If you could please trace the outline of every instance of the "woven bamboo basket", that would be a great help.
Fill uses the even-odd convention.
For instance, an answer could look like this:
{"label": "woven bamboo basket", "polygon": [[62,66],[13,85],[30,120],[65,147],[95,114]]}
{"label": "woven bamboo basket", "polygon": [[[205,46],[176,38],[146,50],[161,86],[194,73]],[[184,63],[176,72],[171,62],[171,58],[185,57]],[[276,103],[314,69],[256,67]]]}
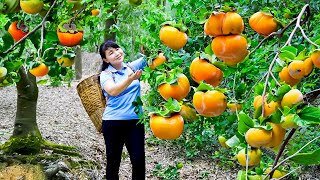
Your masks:
{"label": "woven bamboo basket", "polygon": [[99,75],[101,74],[95,74],[81,81],[77,86],[77,91],[80,98],[83,106],[88,114],[90,119],[93,123],[97,131],[101,133],[102,131],[102,116],[105,109],[106,103],[106,99],[104,98],[102,90],[99,81]]}

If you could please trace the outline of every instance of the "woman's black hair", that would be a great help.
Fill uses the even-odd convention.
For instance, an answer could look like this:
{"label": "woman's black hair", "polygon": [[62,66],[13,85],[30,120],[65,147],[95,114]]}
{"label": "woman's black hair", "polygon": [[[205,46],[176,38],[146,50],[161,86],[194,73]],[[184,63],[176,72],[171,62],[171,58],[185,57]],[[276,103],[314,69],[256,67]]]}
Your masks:
{"label": "woman's black hair", "polygon": [[108,67],[109,63],[105,62],[104,59],[106,59],[105,52],[108,48],[120,48],[120,46],[113,41],[111,40],[107,40],[101,44],[99,50],[100,55],[102,59],[102,62],[101,71],[103,71]]}

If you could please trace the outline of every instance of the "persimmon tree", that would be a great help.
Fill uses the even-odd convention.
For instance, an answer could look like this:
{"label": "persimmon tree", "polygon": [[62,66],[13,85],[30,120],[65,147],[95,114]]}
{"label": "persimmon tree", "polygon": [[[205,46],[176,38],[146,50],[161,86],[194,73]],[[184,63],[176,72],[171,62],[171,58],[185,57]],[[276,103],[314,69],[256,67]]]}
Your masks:
{"label": "persimmon tree", "polygon": [[[0,27],[1,31],[0,38],[0,68],[1,66],[0,87],[15,85],[17,89],[17,109],[16,113],[13,133],[8,141],[0,146],[5,153],[35,154],[41,152],[42,147],[65,150],[71,150],[75,148],[60,145],[56,145],[43,139],[37,125],[36,112],[38,93],[38,84],[50,84],[54,86],[60,85],[64,82],[71,82],[74,72],[72,66],[74,62],[75,52],[75,47],[80,46],[89,51],[96,50],[98,45],[104,40],[104,36],[114,39],[116,31],[112,28],[116,23],[116,13],[115,12],[119,2],[115,1],[106,2],[101,1],[61,0],[50,1],[36,0],[27,1],[11,0],[0,1],[0,19],[1,23]],[[92,15],[92,10],[98,10],[101,9],[102,13]]]}
{"label": "persimmon tree", "polygon": [[[186,0],[182,1],[164,0],[132,1],[124,3],[124,1],[87,1],[79,7],[79,1],[66,1],[58,0],[53,2],[44,1],[43,10],[36,15],[30,15],[16,9],[15,3],[6,3],[5,9],[0,17],[1,38],[0,69],[1,86],[16,85],[18,90],[18,105],[13,141],[33,135],[33,142],[43,142],[36,124],[35,111],[37,96],[37,79],[28,71],[38,67],[40,75],[48,71],[49,80],[38,79],[38,83],[50,83],[58,86],[62,80],[70,80],[73,73],[68,66],[64,66],[57,59],[74,57],[73,44],[67,44],[73,39],[69,34],[83,35],[80,45],[87,50],[95,50],[104,37],[114,39],[124,48],[130,59],[135,59],[134,54],[142,44],[145,49],[150,67],[146,67],[142,79],[150,85],[150,89],[134,105],[144,105],[145,113],[140,116],[143,122],[151,126],[150,130],[158,139],[158,143],[174,146],[190,159],[204,154],[208,157],[219,158],[230,163],[235,155],[243,167],[239,167],[238,179],[259,178],[275,175],[289,175],[289,166],[277,167],[284,164],[278,162],[280,157],[285,157],[298,164],[319,164],[319,160],[311,159],[313,155],[319,152],[318,132],[319,122],[319,107],[315,106],[312,101],[319,93],[319,27],[320,17],[316,12],[320,11],[318,1],[312,2],[292,1],[288,2],[274,1],[240,1],[236,3],[227,1],[214,2],[207,0],[200,1]],[[16,146],[15,152],[27,148],[6,143],[0,147],[8,151]],[[7,31],[12,22],[17,36],[12,37]],[[58,34],[68,33],[61,38],[71,38],[62,45]],[[91,10],[97,8],[101,10],[99,16],[91,16]],[[41,146],[33,146],[29,152],[38,152]],[[219,150],[218,136],[226,149]],[[25,107],[30,106],[30,110],[24,113]],[[104,34],[105,26],[109,30]],[[302,132],[309,135],[303,137]],[[60,23],[66,21],[70,23]]]}
{"label": "persimmon tree", "polygon": [[[192,121],[185,120],[184,130],[180,137],[173,141],[165,141],[160,143],[174,146],[185,153],[189,159],[204,153],[219,158],[215,154],[218,136],[231,149],[220,152],[231,160],[232,156],[241,152],[240,164],[244,165],[244,170],[239,171],[238,179],[262,178],[273,173],[283,176],[290,176],[288,165],[277,169],[279,157],[286,157],[299,164],[318,164],[319,160],[309,161],[308,158],[318,152],[319,148],[317,128],[319,123],[319,107],[312,102],[319,93],[319,70],[311,58],[316,59],[319,47],[318,25],[319,17],[316,13],[319,9],[318,2],[271,2],[242,1],[235,3],[225,1],[215,4],[210,1],[166,1],[159,6],[151,6],[141,10],[142,20],[132,18],[133,22],[139,22],[140,29],[147,31],[145,35],[136,39],[135,44],[129,41],[128,45],[144,44],[154,55],[149,57],[150,65],[159,62],[158,56],[161,51],[167,59],[155,68],[150,69],[146,68],[143,78],[151,85],[151,89],[143,99],[146,112],[144,119],[148,124],[150,118],[148,113],[155,114],[167,118],[175,115],[176,106],[172,106],[174,111],[170,114],[163,113],[162,108],[171,106],[166,105],[168,99],[160,95],[164,92],[160,88],[163,83],[179,86],[178,76],[168,76],[168,71],[181,72],[188,77],[191,87],[189,93],[184,99],[176,98],[175,94],[182,95],[178,91],[166,88],[167,94],[172,94],[171,98],[176,99],[180,105],[187,104],[192,110],[197,112],[197,118]],[[248,156],[242,156],[253,151],[264,158],[248,166]],[[301,132],[309,132],[309,137],[300,142],[290,138],[294,135],[300,137]],[[203,95],[197,98],[200,91],[207,93],[220,92],[219,96],[213,95],[216,99]],[[221,112],[215,114],[208,111],[212,108],[217,111],[221,108]],[[277,157],[273,161],[269,155],[270,151]],[[301,93],[297,95],[290,93],[297,90]],[[251,137],[260,138],[258,143]],[[186,45],[184,39],[186,34],[188,39]],[[266,137],[257,135],[265,133]],[[295,129],[290,132],[289,127]],[[170,36],[175,38],[170,41]],[[165,34],[168,29],[172,30]],[[252,139],[254,143],[250,145]],[[306,149],[305,144],[309,145]]]}

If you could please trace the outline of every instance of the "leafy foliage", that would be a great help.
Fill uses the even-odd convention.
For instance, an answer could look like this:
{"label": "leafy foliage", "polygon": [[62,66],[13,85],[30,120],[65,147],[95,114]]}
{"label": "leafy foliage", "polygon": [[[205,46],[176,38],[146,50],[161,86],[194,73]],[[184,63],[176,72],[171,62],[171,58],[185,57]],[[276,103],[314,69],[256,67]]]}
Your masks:
{"label": "leafy foliage", "polygon": [[[155,112],[160,107],[164,107],[162,115],[173,110],[177,113],[180,109],[178,103],[171,99],[167,102],[159,95],[157,87],[165,80],[174,82],[171,69],[177,69],[188,77],[191,87],[189,94],[182,102],[192,102],[192,98],[195,91],[204,86],[193,81],[189,71],[189,67],[192,60],[203,55],[214,65],[223,71],[223,81],[216,89],[224,90],[228,102],[236,102],[242,104],[242,110],[236,113],[228,111],[217,117],[205,117],[198,115],[198,120],[185,124],[184,133],[178,140],[168,143],[181,149],[188,158],[192,158],[205,154],[214,154],[214,148],[216,148],[218,135],[225,135],[228,139],[227,144],[230,148],[229,155],[235,155],[239,149],[247,146],[244,136],[246,131],[252,127],[271,129],[266,123],[270,121],[280,123],[281,116],[293,112],[297,114],[294,121],[311,137],[317,136],[316,130],[319,125],[319,107],[307,106],[299,104],[290,109],[278,110],[273,115],[265,117],[261,116],[265,108],[253,109],[253,98],[258,95],[267,95],[267,103],[273,101],[278,102],[292,87],[279,81],[279,71],[294,60],[303,60],[319,47],[309,42],[320,44],[319,27],[320,15],[315,12],[320,12],[320,1],[312,1],[308,7],[310,14],[304,13],[300,23],[305,35],[298,29],[291,37],[291,32],[295,31],[295,20],[305,5],[303,1],[294,0],[289,2],[275,1],[240,0],[236,2],[228,1],[213,2],[208,0],[199,1],[189,0],[152,0],[144,1],[140,6],[133,6],[126,0],[117,1],[89,0],[83,1],[83,9],[73,10],[74,6],[63,0],[57,0],[55,6],[51,7],[53,2],[45,0],[44,13],[52,7],[44,20],[40,14],[34,15],[27,14],[22,11],[0,15],[0,67],[6,67],[8,72],[5,78],[0,79],[0,86],[6,86],[14,84],[20,80],[18,70],[23,66],[28,70],[43,62],[50,68],[48,76],[42,77],[37,83],[45,84],[50,81],[52,85],[59,85],[64,80],[71,80],[74,73],[73,67],[63,67],[58,64],[57,59],[62,56],[74,56],[75,47],[66,47],[61,45],[56,32],[59,23],[64,20],[75,21],[82,26],[85,33],[80,45],[83,50],[90,51],[97,51],[106,34],[116,33],[116,40],[126,52],[126,62],[137,58],[136,54],[142,45],[150,62],[161,51],[169,60],[154,70],[147,67],[143,74],[142,80],[147,82],[150,86],[149,90],[135,105],[139,106],[143,101],[145,113],[141,118],[148,126],[149,112]],[[245,29],[242,35],[247,39],[250,53],[243,62],[234,66],[228,66],[216,57],[211,48],[212,37],[207,36],[204,32],[204,24],[209,16],[214,11],[218,11],[235,9],[243,18]],[[159,32],[162,24],[167,21],[172,21],[183,23],[188,29],[188,40],[185,47],[177,51],[171,49],[162,44],[159,37]],[[266,39],[252,30],[248,23],[250,16],[259,10],[269,11],[279,23],[278,35]],[[20,43],[16,44],[7,30],[10,24],[17,20],[22,21],[26,23],[30,31],[37,27],[34,32]],[[312,73],[303,78],[300,83],[292,88],[298,89],[304,94],[320,87],[320,68],[313,68]],[[288,145],[288,151],[292,154],[310,139],[299,137]],[[179,177],[175,167],[170,167],[162,173],[160,165],[155,172],[159,177]],[[101,10],[100,16],[91,16],[91,10],[97,8]],[[106,29],[106,20],[115,20],[115,24]],[[317,146],[312,146],[307,152],[317,152]],[[265,158],[263,164],[272,164],[271,158]],[[305,154],[309,157],[313,154]]]}

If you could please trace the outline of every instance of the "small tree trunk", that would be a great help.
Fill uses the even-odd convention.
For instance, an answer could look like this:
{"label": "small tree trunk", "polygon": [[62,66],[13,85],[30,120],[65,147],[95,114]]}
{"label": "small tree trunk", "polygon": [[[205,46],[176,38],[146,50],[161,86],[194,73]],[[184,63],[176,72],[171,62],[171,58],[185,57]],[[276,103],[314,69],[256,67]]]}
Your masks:
{"label": "small tree trunk", "polygon": [[81,49],[78,45],[75,50],[76,52],[75,63],[76,79],[77,80],[81,79],[82,77],[82,54]]}
{"label": "small tree trunk", "polygon": [[104,39],[107,40],[111,40],[115,41],[116,39],[116,33],[110,31],[110,27],[112,27],[112,25],[116,24],[117,12],[117,10],[116,10],[119,3],[118,0],[117,0],[113,2],[113,8],[109,8],[111,9],[107,12],[109,13],[113,13],[113,17],[111,19],[107,19],[106,22]]}
{"label": "small tree trunk", "polygon": [[21,75],[21,80],[17,84],[16,89],[17,87],[17,108],[13,134],[9,141],[11,141],[11,145],[8,151],[11,152],[17,152],[22,154],[26,154],[35,153],[39,152],[42,140],[40,132],[38,128],[36,118],[36,114],[38,95],[38,88],[36,82],[36,78],[25,70],[22,66],[19,71],[20,77]]}

